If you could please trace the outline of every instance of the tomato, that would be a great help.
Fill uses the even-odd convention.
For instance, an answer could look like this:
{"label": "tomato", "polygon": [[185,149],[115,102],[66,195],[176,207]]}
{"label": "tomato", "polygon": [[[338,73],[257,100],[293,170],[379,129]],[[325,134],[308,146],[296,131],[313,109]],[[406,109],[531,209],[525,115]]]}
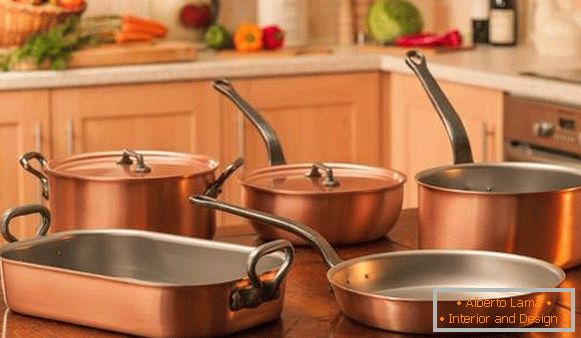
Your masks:
{"label": "tomato", "polygon": [[84,4],[84,0],[58,0],[58,6],[68,9],[76,9],[80,7]]}

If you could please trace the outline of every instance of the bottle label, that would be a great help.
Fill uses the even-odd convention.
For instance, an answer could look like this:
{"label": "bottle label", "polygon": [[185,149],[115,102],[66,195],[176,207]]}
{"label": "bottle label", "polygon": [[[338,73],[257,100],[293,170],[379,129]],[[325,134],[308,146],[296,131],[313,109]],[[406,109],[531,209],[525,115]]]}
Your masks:
{"label": "bottle label", "polygon": [[489,37],[489,41],[492,43],[509,44],[514,42],[516,33],[515,24],[515,12],[511,10],[491,10],[490,17]]}

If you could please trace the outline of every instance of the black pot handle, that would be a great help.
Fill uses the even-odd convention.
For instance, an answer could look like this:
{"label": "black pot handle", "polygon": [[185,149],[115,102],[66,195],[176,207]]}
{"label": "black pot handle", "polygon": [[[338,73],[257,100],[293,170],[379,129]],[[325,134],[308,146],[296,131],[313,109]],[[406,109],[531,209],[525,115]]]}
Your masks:
{"label": "black pot handle", "polygon": [[37,231],[37,236],[42,236],[46,235],[48,231],[50,226],[50,222],[51,218],[49,210],[45,206],[37,204],[33,204],[31,205],[26,205],[9,209],[4,212],[1,220],[0,221],[0,230],[4,239],[8,242],[16,242],[19,240],[10,232],[9,225],[11,220],[17,217],[38,213],[42,216],[42,222]]}
{"label": "black pot handle", "polygon": [[215,181],[211,183],[204,193],[204,195],[209,196],[215,198],[219,196],[222,191],[222,187],[226,180],[239,168],[245,163],[242,157],[238,157],[225,169]]}
{"label": "black pot handle", "polygon": [[454,164],[473,163],[473,158],[470,143],[465,129],[459,116],[434,78],[428,69],[426,60],[423,54],[414,50],[407,52],[405,62],[414,72],[420,81],[434,107],[437,111],[440,118],[444,124],[452,147],[453,152]]}
{"label": "black pot handle", "polygon": [[[261,245],[253,250],[249,255],[246,266],[247,273],[250,285],[245,287],[237,288],[232,292],[230,306],[231,310],[236,311],[245,308],[253,308],[267,301],[278,298],[279,294],[280,288],[289,271],[294,258],[294,249],[291,243],[286,240],[275,240]],[[258,263],[263,257],[277,251],[283,251],[285,255],[284,261],[273,278],[266,281],[262,281],[256,269]]]}
{"label": "black pot handle", "polygon": [[[47,161],[40,153],[36,152],[28,152],[21,155],[18,160],[22,168],[37,177],[41,181],[42,195],[46,201],[49,199],[49,192],[48,177],[42,172],[46,171],[47,165]],[[40,170],[35,169],[29,162],[34,159],[38,161],[40,165]]]}
{"label": "black pot handle", "polygon": [[286,162],[280,141],[274,130],[266,120],[245,100],[240,96],[229,81],[225,79],[214,80],[212,84],[214,88],[225,96],[237,106],[242,113],[246,116],[259,132],[266,145],[268,154],[269,162],[271,166],[287,164]]}

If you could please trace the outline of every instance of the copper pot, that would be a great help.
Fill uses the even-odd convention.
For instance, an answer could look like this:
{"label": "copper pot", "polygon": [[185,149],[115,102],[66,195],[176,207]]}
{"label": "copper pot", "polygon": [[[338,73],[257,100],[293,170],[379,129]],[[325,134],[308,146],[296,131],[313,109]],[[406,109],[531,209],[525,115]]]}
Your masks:
{"label": "copper pot", "polygon": [[[216,181],[214,174],[219,163],[207,156],[157,151],[125,151],[88,153],[47,161],[41,154],[33,152],[23,154],[19,160],[22,167],[40,179],[44,198],[48,200],[54,223],[52,231],[104,228],[130,228],[170,233],[203,238],[212,238],[215,232],[215,215],[207,210],[189,205],[187,198],[194,191],[202,193],[206,191],[212,195],[217,195],[224,180],[242,164],[242,160],[236,160]],[[41,169],[37,170],[30,164],[33,159],[40,163]]]}
{"label": "copper pot", "polygon": [[[318,231],[333,245],[341,245],[354,244],[374,240],[384,236],[392,229],[400,214],[403,197],[403,186],[406,176],[399,172],[382,168],[350,163],[325,163],[315,162],[292,164],[287,164],[278,137],[266,120],[247,102],[238,94],[227,80],[214,81],[214,87],[232,101],[256,127],[265,141],[271,166],[246,173],[242,178],[242,199],[245,206],[291,219],[308,224]],[[251,224],[263,239],[284,238],[296,244],[306,244],[303,240],[285,231],[264,225],[255,220],[251,220]]]}
{"label": "copper pot", "polygon": [[426,170],[417,174],[416,179],[419,185],[419,244],[421,248],[459,248],[493,250],[529,255],[549,261],[563,267],[569,267],[581,263],[581,246],[577,244],[581,238],[581,172],[567,167],[536,163],[520,163],[516,162],[479,164],[473,163],[470,145],[465,129],[456,112],[437,83],[430,74],[425,59],[419,52],[409,52],[406,61],[419,78],[446,127],[452,146],[455,164]]}

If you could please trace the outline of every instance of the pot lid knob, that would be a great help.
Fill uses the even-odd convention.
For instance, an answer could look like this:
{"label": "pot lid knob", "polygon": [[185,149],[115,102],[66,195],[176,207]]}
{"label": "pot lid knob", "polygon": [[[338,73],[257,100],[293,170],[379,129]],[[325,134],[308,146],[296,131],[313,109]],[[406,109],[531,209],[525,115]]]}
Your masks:
{"label": "pot lid knob", "polygon": [[319,162],[315,162],[312,166],[309,172],[305,176],[313,179],[321,177],[321,172],[320,174],[319,169],[324,171],[325,175],[323,181],[323,185],[326,187],[337,187],[341,184],[336,180],[334,179],[334,175],[331,167],[327,166]]}
{"label": "pot lid knob", "polygon": [[136,164],[133,172],[140,173],[147,173],[151,172],[151,168],[145,164],[143,155],[136,152],[130,149],[124,149],[123,152],[122,157],[116,164],[124,166],[128,166],[133,164],[132,158],[135,158]]}

